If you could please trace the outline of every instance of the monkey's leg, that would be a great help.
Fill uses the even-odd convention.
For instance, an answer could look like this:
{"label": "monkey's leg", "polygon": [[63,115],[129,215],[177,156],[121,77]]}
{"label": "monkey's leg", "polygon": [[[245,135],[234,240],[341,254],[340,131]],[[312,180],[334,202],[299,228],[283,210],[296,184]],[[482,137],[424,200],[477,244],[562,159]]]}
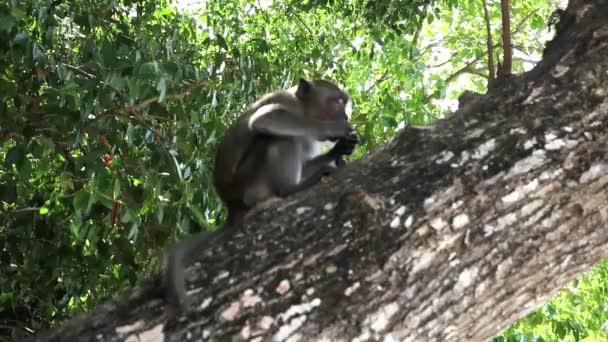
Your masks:
{"label": "monkey's leg", "polygon": [[[283,201],[282,197],[285,197],[300,191],[308,188],[320,182],[323,176],[325,176],[330,173],[326,171],[317,170],[318,172],[313,175],[304,181],[304,182],[297,185],[289,188],[282,192],[281,193],[281,197],[279,197],[274,196],[266,199],[256,204],[245,214],[244,219],[247,220],[261,212],[266,210],[270,208]],[[330,168],[335,169],[335,166]]]}
{"label": "monkey's leg", "polygon": [[[280,197],[271,197],[258,203],[245,214],[245,221],[252,217],[259,213],[268,209],[283,201],[282,197],[285,197],[300,191],[308,188],[320,182],[323,177],[331,173],[324,168],[323,170],[317,170],[317,172],[303,182],[281,193],[282,196]],[[328,166],[328,168],[335,169],[335,167]]]}
{"label": "monkey's leg", "polygon": [[258,213],[270,208],[276,204],[283,201],[282,200],[282,199],[278,197],[272,197],[258,203],[245,214],[245,220],[247,220]]}
{"label": "monkey's leg", "polygon": [[330,154],[331,153],[326,153],[310,160],[306,161],[302,169],[302,179],[306,180],[312,177],[317,174],[325,174],[323,175],[331,174],[336,168],[331,165],[332,162],[336,161],[337,157]]}
{"label": "monkey's leg", "polygon": [[297,187],[294,188],[294,192],[302,191],[317,184],[322,182],[324,178],[332,175],[338,168],[334,166],[330,165],[325,165],[311,173],[308,178],[303,179],[301,183],[299,183]]}
{"label": "monkey's leg", "polygon": [[243,202],[247,208],[252,208],[269,198],[273,197],[274,195],[267,184],[263,182],[258,182],[247,187],[243,194]]}

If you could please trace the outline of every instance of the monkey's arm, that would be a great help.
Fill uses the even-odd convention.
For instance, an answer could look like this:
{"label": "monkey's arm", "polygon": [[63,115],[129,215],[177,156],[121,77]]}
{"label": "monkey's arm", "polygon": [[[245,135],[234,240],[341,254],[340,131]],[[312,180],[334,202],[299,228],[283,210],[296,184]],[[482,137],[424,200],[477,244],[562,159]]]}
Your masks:
{"label": "monkey's arm", "polygon": [[261,133],[279,136],[306,137],[313,137],[318,140],[325,140],[331,138],[340,138],[348,135],[353,129],[349,122],[344,120],[326,121],[316,120],[308,117],[300,113],[295,113],[278,104],[271,104],[263,106],[253,113],[249,119],[248,124],[249,129]]}

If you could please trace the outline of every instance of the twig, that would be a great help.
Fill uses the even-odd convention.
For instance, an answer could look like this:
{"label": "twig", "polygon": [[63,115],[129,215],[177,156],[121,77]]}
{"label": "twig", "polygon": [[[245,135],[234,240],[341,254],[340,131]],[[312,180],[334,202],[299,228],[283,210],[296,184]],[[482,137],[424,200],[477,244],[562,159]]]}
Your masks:
{"label": "twig", "polygon": [[414,48],[418,42],[419,36],[422,30],[423,25],[426,18],[428,6],[428,3],[426,3],[423,8],[418,27],[415,33],[411,43],[410,50],[408,55],[408,59],[411,60],[413,59]]}
{"label": "twig", "polygon": [[300,16],[292,10],[291,6],[288,6],[288,12],[296,17],[296,19],[298,19],[311,36],[313,36],[313,32],[312,31]]}
{"label": "twig", "polygon": [[[155,96],[144,100],[137,104],[123,108],[111,109],[103,113],[98,115],[94,118],[87,122],[86,125],[89,125],[99,120],[110,117],[117,116],[129,117],[126,113],[133,113],[153,103],[158,101],[159,96]],[[165,96],[165,99],[182,99],[190,93],[194,89],[199,86],[206,85],[210,82],[207,80],[203,80],[198,82],[194,85],[176,94],[170,95]]]}
{"label": "twig", "polygon": [[491,24],[486,0],[482,0],[482,2],[484,13],[484,18],[486,23],[487,39],[488,66],[488,89],[494,85],[495,77],[495,71],[493,55],[493,50],[494,50],[492,42],[493,42],[491,31]]}
{"label": "twig", "polygon": [[389,70],[387,69],[379,78],[374,80],[374,82],[362,93],[365,94],[366,94],[370,92],[377,84],[385,79],[388,74]]}
{"label": "twig", "polygon": [[89,78],[90,79],[96,79],[97,77],[96,75],[89,73],[79,68],[65,63],[61,63],[61,65],[65,67],[67,69],[76,72],[85,76]]}
{"label": "twig", "polygon": [[437,68],[445,65],[451,62],[452,58],[453,58],[459,53],[455,52],[457,53],[452,53],[452,55],[444,62],[440,62],[442,63],[432,65],[428,65],[428,68]]}
{"label": "twig", "polygon": [[12,212],[17,213],[31,211],[38,211],[42,208],[38,207],[25,207],[27,208],[16,209]]}

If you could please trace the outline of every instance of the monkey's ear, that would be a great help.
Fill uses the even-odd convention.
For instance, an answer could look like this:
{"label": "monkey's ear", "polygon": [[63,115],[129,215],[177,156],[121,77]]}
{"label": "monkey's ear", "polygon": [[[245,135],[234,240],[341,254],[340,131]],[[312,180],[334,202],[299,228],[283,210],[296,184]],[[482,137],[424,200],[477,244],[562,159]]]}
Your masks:
{"label": "monkey's ear", "polygon": [[303,99],[308,98],[308,97],[312,91],[312,86],[311,82],[310,82],[305,79],[300,79],[296,93],[296,96],[301,99]]}

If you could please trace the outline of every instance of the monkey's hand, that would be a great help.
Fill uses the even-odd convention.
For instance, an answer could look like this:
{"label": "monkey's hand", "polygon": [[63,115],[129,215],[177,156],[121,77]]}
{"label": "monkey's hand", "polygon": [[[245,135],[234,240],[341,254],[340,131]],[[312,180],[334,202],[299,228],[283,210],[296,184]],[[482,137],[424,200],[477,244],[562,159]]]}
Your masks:
{"label": "monkey's hand", "polygon": [[359,142],[359,138],[357,134],[352,131],[348,136],[339,138],[337,142],[334,146],[328,153],[334,158],[339,158],[345,155],[350,155],[353,153],[354,149]]}

